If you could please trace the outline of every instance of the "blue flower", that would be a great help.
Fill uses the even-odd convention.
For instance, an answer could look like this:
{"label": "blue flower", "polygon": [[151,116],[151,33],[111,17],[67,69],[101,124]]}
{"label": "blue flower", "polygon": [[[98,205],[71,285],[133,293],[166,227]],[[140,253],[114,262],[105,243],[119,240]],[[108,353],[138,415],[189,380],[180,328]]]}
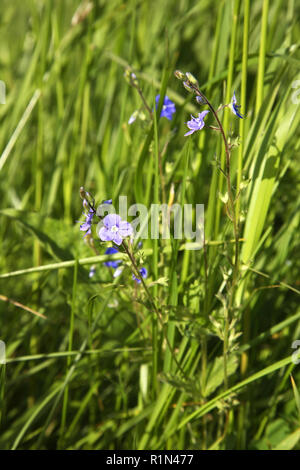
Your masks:
{"label": "blue flower", "polygon": [[[143,267],[139,271],[141,275],[141,277],[145,279],[146,277],[147,279],[148,273],[147,269]],[[136,282],[140,284],[141,282],[141,280],[133,274],[132,275],[132,279],[136,281]]]}
{"label": "blue flower", "polygon": [[[117,269],[119,264],[123,261],[120,260],[114,260],[110,261],[104,262],[104,265],[108,267],[110,267],[114,269]],[[113,247],[109,247],[105,252],[105,254],[115,254],[120,252],[115,248]]]}
{"label": "blue flower", "polygon": [[124,238],[133,234],[133,229],[130,223],[126,221],[122,221],[121,217],[116,214],[109,214],[103,218],[103,225],[100,229],[98,234],[100,239],[103,241],[111,241],[118,245],[121,245]]}
{"label": "blue flower", "polygon": [[204,99],[200,96],[197,95],[196,98],[197,103],[201,105],[203,105],[207,104]]}
{"label": "blue flower", "polygon": [[[161,112],[161,117],[165,117],[170,120],[172,120],[172,116],[176,111],[175,104],[167,97],[169,96],[165,96]],[[155,99],[156,101],[156,107],[157,109],[158,105],[160,99],[160,95],[157,95]]]}
{"label": "blue flower", "polygon": [[86,232],[84,236],[91,235],[91,231],[92,221],[94,214],[94,210],[92,209],[90,209],[88,213],[84,214],[86,218],[84,224],[83,222],[80,226],[80,230]]}
{"label": "blue flower", "polygon": [[199,113],[197,118],[191,115],[192,119],[186,123],[190,131],[189,131],[183,136],[187,136],[194,133],[195,131],[200,130],[205,126],[204,119],[204,118],[209,112],[209,110],[206,110],[200,113]]}
{"label": "blue flower", "polygon": [[233,113],[234,114],[240,118],[243,119],[243,115],[240,113],[238,108],[242,107],[241,106],[237,104],[236,96],[235,95],[235,91],[234,93],[231,102],[229,105],[230,108]]}

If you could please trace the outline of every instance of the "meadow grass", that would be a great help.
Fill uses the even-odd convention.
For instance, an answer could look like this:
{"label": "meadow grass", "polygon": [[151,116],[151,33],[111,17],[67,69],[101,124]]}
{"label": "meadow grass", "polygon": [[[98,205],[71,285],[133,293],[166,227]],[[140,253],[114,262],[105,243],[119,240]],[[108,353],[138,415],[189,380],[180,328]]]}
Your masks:
{"label": "meadow grass", "polygon": [[[181,0],[97,0],[91,1],[61,0],[1,0],[0,78],[6,85],[6,103],[0,105],[1,242],[0,269],[0,339],[6,344],[6,364],[0,364],[0,449],[300,449],[300,367],[296,361],[300,343],[299,144],[299,6],[296,1],[222,0],[218,2]],[[79,230],[82,210],[79,187],[93,195],[97,204],[111,198],[117,208],[119,196],[126,195],[130,204],[205,204],[205,244],[202,250],[188,250],[190,240],[147,239],[133,251],[136,261],[148,269],[148,277],[138,284],[131,278],[136,269],[124,250],[114,256],[104,254],[108,245],[100,241],[93,226],[93,241]],[[226,138],[210,127],[216,125],[211,111],[205,119],[207,127],[185,138],[189,117],[203,110],[173,73],[177,69],[194,74],[202,92],[215,109],[230,102],[235,89],[245,119],[238,119],[227,107],[218,112]],[[177,106],[171,121],[161,117],[162,98],[156,110],[155,97],[167,95]],[[108,260],[122,260],[123,275],[113,278],[113,270],[102,264]],[[149,110],[144,107],[138,90],[124,78],[133,71]],[[143,108],[146,119],[127,124],[134,111]],[[90,267],[95,266],[95,276],[89,278]],[[224,143],[229,144],[230,160]]]}

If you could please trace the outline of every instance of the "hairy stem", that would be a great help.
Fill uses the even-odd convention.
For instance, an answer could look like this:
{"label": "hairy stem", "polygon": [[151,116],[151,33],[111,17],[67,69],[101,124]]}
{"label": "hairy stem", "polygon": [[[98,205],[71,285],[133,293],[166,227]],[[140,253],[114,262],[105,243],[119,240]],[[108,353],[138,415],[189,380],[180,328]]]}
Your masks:
{"label": "hairy stem", "polygon": [[139,278],[141,282],[149,300],[153,309],[154,310],[161,325],[163,333],[164,333],[165,339],[172,355],[173,359],[181,373],[185,376],[185,374],[182,368],[177,360],[173,350],[168,339],[167,334],[165,330],[165,326],[159,310],[156,305],[154,300],[146,284],[145,283],[143,278],[140,273],[135,259],[133,254],[132,254],[128,248],[127,244],[123,241],[122,245],[126,252],[131,262],[134,269],[135,275],[135,276]]}

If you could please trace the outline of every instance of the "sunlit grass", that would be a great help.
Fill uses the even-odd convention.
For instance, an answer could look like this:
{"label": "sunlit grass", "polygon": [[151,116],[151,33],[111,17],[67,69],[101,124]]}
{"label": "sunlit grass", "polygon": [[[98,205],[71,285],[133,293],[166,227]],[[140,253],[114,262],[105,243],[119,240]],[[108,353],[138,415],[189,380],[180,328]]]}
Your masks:
{"label": "sunlit grass", "polygon": [[[292,98],[299,75],[299,12],[296,2],[232,0],[217,3],[167,0],[98,1],[81,3],[73,0],[3,2],[1,14],[0,78],[6,85],[6,104],[0,104],[1,239],[0,274],[0,339],[6,343],[7,364],[0,366],[1,449],[299,449],[299,365],[292,361],[293,341],[300,339],[299,280],[299,104]],[[111,198],[117,208],[119,195],[127,195],[129,203],[205,204],[205,250],[186,250],[189,240],[145,240],[136,257],[149,270],[146,282],[150,295],[132,279],[132,268],[126,254],[107,256],[94,231],[95,249],[90,248],[79,229],[83,205],[78,190],[82,186],[94,196],[97,204]],[[228,197],[225,148],[219,133],[208,127],[186,138],[187,121],[200,110],[194,99],[174,76],[174,69],[192,73],[198,80],[201,90],[215,108],[229,103],[235,89],[245,119],[239,120],[226,107],[218,114],[231,145],[230,176],[237,235],[223,203]],[[129,126],[128,121],[133,112],[144,107],[140,95],[123,76],[127,69],[133,70],[152,114],[151,122],[138,120]],[[172,122],[155,113],[154,99],[157,94],[168,95],[177,107]],[[121,277],[113,278],[111,270],[102,264],[108,259],[121,259],[125,267]],[[89,279],[89,268],[96,265],[96,275]],[[239,254],[236,273],[234,263],[237,246]],[[216,125],[210,112],[208,125]]]}

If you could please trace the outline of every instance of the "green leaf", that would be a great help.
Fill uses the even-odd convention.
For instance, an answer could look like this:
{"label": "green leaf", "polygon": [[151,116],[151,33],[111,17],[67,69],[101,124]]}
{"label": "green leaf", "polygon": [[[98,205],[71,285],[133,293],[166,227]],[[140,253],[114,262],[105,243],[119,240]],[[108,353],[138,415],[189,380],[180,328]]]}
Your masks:
{"label": "green leaf", "polygon": [[[223,357],[217,357],[209,367],[208,365],[208,371],[206,385],[204,391],[204,395],[207,396],[211,395],[215,390],[217,388],[223,383],[224,379],[224,361]],[[230,356],[228,360],[227,369],[227,375],[229,376],[233,374],[236,370],[238,366],[238,359],[234,356]]]}
{"label": "green leaf", "polygon": [[298,442],[300,438],[300,428],[282,440],[273,450],[289,450],[293,449]]}
{"label": "green leaf", "polygon": [[293,391],[297,408],[298,412],[299,419],[300,421],[300,395],[297,388],[296,384],[291,374],[291,381],[293,389]]}

